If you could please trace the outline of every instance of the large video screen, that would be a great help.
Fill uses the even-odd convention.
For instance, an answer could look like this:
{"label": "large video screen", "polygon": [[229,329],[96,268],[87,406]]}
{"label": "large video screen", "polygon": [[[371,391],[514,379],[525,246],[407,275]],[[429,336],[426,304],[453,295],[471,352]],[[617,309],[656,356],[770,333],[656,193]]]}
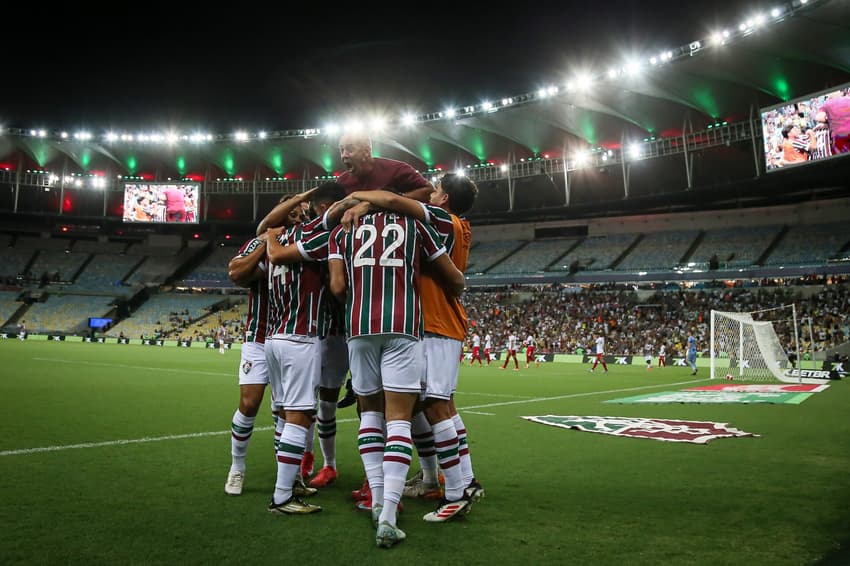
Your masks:
{"label": "large video screen", "polygon": [[198,223],[198,215],[200,184],[195,183],[129,182],[124,185],[124,204],[123,221],[128,222],[151,223]]}
{"label": "large video screen", "polygon": [[765,158],[767,171],[774,171],[840,156],[850,154],[850,83],[761,110]]}

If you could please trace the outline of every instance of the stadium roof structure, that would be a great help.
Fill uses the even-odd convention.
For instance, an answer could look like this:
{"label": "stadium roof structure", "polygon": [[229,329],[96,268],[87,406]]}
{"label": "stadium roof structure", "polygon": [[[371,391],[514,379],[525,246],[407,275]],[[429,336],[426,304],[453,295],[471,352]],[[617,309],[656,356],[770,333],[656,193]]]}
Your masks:
{"label": "stadium roof structure", "polygon": [[[410,118],[410,124],[393,123],[372,135],[375,154],[408,162],[428,176],[461,169],[478,181],[481,192],[471,218],[480,222],[559,218],[707,206],[741,206],[741,202],[807,198],[819,191],[831,195],[848,193],[848,159],[843,158],[793,171],[765,174],[758,109],[850,82],[850,3],[840,0],[785,3],[783,15],[761,30],[757,21],[729,30],[730,38],[705,38],[623,68],[596,70],[591,85],[582,85],[575,75],[561,77],[556,90],[508,94],[486,106],[458,107],[453,118],[443,109]],[[281,193],[292,192],[339,173],[342,167],[336,150],[337,136],[318,126],[304,130],[280,130],[240,135],[218,134],[189,139],[192,132],[175,134],[171,141],[120,134],[95,133],[90,139],[56,131],[6,130],[0,133],[0,184],[23,187],[21,195],[3,192],[0,209],[41,212],[60,207],[88,190],[88,185],[68,179],[104,178],[106,187],[118,190],[127,177],[150,180],[187,179],[203,181],[210,219],[227,220],[254,216]],[[61,190],[61,197],[25,199],[27,185]],[[100,215],[99,197],[81,197],[91,202],[65,212]],[[103,214],[116,215],[121,199],[103,196]],[[239,196],[254,195],[249,204]]]}

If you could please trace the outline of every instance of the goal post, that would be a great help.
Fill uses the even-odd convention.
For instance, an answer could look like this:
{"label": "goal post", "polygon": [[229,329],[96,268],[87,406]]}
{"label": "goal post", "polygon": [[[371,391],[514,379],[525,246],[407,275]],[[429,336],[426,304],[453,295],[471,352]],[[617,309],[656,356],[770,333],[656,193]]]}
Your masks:
{"label": "goal post", "polygon": [[[791,304],[765,310],[748,312],[728,312],[712,310],[710,325],[710,378],[731,374],[739,379],[753,381],[777,381],[789,383],[813,382],[822,383],[822,380],[802,379],[801,372],[795,370],[788,358],[789,351],[796,353],[798,370],[802,359],[798,338],[798,328],[795,305]],[[777,334],[778,327],[782,336]]]}

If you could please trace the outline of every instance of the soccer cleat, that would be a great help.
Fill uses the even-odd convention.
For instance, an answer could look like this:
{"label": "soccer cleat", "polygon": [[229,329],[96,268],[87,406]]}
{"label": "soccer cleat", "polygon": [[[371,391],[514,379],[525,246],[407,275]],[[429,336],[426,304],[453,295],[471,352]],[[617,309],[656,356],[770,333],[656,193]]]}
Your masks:
{"label": "soccer cleat", "polygon": [[314,459],[315,457],[313,452],[304,452],[301,464],[301,476],[304,478],[308,478],[312,475],[314,468]]}
{"label": "soccer cleat", "polygon": [[310,487],[306,485],[301,477],[297,476],[293,485],[292,491],[294,496],[301,497],[307,497],[315,495],[318,491],[316,488]]}
{"label": "soccer cleat", "polygon": [[364,479],[364,481],[361,487],[351,492],[351,496],[353,500],[357,501],[361,501],[367,498],[371,497],[371,492],[369,484],[368,479]]}
{"label": "soccer cleat", "polygon": [[606,369],[602,372],[606,374],[610,372]]}
{"label": "soccer cleat", "polygon": [[484,488],[474,477],[465,490],[464,491],[466,497],[469,501],[473,503],[477,502],[485,496]]}
{"label": "soccer cleat", "polygon": [[352,405],[356,404],[356,395],[353,390],[352,384],[350,378],[346,383],[346,394],[342,399],[338,401],[337,406],[339,408],[345,408]]}
{"label": "soccer cleat", "polygon": [[309,514],[321,511],[322,507],[307,503],[293,495],[286,501],[276,505],[273,500],[268,507],[268,512],[275,514],[288,515]]}
{"label": "soccer cleat", "polygon": [[587,370],[588,372],[593,373],[595,370],[592,368],[591,368]]}
{"label": "soccer cleat", "polygon": [[438,499],[442,498],[443,493],[439,482],[435,483],[428,483],[424,482],[420,471],[418,475],[406,481],[403,490],[403,497],[422,497],[426,499]]}
{"label": "soccer cleat", "polygon": [[336,481],[337,477],[337,473],[335,469],[327,466],[324,466],[310,482],[309,487],[318,488],[326,487]]}
{"label": "soccer cleat", "polygon": [[376,535],[376,543],[379,548],[389,548],[405,539],[406,535],[402,530],[386,521],[384,521],[378,525]]}
{"label": "soccer cleat", "polygon": [[371,518],[374,526],[377,528],[379,524],[380,517],[382,510],[383,506],[379,504],[374,504],[371,509]]}
{"label": "soccer cleat", "polygon": [[228,474],[227,480],[225,486],[225,494],[236,496],[241,495],[245,476],[244,471],[235,470],[231,470]]}
{"label": "soccer cleat", "polygon": [[468,514],[471,508],[472,503],[466,495],[457,501],[450,501],[442,499],[436,510],[423,516],[423,520],[427,522],[445,522],[451,520],[456,517]]}
{"label": "soccer cleat", "polygon": [[519,371],[519,368],[513,368],[513,371]]}

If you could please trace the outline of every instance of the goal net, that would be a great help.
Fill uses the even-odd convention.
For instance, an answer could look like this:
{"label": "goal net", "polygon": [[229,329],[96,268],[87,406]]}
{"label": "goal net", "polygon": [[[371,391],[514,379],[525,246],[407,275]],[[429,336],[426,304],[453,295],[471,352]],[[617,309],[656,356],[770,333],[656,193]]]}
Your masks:
{"label": "goal net", "polygon": [[737,379],[755,381],[777,381],[800,384],[801,379],[789,360],[789,352],[799,353],[797,335],[796,310],[792,304],[772,309],[749,312],[727,312],[711,310],[710,360],[711,378],[720,377],[730,374]]}

